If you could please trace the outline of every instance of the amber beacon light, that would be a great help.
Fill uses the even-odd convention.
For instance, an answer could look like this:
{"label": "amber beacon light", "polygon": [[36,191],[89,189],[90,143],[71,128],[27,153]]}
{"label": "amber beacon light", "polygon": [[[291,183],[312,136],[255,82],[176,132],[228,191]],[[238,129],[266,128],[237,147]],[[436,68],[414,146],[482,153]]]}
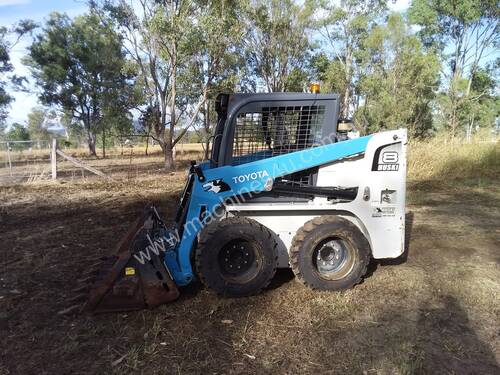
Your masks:
{"label": "amber beacon light", "polygon": [[310,89],[311,93],[320,93],[320,84],[318,83],[313,83],[310,85]]}

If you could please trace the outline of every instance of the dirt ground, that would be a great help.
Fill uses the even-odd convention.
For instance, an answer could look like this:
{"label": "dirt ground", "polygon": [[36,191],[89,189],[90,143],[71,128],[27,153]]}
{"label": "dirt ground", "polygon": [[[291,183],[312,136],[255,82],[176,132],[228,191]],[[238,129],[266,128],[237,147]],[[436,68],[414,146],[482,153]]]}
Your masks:
{"label": "dirt ground", "polygon": [[133,171],[113,168],[119,182],[103,182],[96,178],[72,179],[0,188],[0,374],[138,373],[181,374],[312,374],[320,373],[343,374],[499,374],[500,346],[499,325],[500,289],[500,180],[421,181],[409,183],[407,224],[408,253],[406,258],[398,261],[373,263],[364,282],[351,290],[339,293],[313,292],[298,284],[289,270],[280,271],[269,289],[258,296],[240,299],[222,299],[197,284],[184,288],[179,301],[150,311],[93,316],[84,314],[57,315],[66,307],[81,274],[100,256],[109,254],[121,235],[149,200],[157,203],[166,217],[172,217],[185,176],[183,169],[171,174],[160,171],[161,162],[144,160]]}

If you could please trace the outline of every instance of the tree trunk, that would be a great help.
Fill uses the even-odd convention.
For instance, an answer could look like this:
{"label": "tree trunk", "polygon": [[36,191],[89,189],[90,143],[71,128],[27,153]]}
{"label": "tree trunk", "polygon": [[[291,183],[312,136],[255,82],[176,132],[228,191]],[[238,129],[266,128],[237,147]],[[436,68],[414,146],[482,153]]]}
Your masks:
{"label": "tree trunk", "polygon": [[91,130],[91,124],[90,115],[88,114],[82,119],[87,138],[87,142],[90,156],[94,156],[97,157],[96,148],[96,136]]}
{"label": "tree trunk", "polygon": [[211,136],[210,131],[210,113],[209,111],[210,107],[208,103],[208,101],[206,101],[204,105],[205,107],[204,123],[205,149],[205,154],[204,158],[205,160],[209,160],[210,154],[209,156],[210,136]]}
{"label": "tree trunk", "polygon": [[457,107],[458,106],[454,98],[452,98],[451,101],[451,112],[449,121],[449,125],[451,130],[451,136],[452,140],[454,140],[456,135],[456,131],[458,126],[458,122],[456,113]]}
{"label": "tree trunk", "polygon": [[205,145],[205,154],[204,158],[205,160],[209,160],[210,158],[209,150],[210,144],[210,137],[208,136],[206,136]]}
{"label": "tree trunk", "polygon": [[97,157],[96,148],[96,140],[94,135],[93,134],[89,134],[87,138],[87,139],[89,150],[90,155],[93,156]]}
{"label": "tree trunk", "polygon": [[164,149],[163,147],[164,157],[164,165],[166,170],[173,170],[174,168],[174,164],[173,151],[171,146],[167,144],[166,143]]}
{"label": "tree trunk", "polygon": [[170,122],[169,131],[165,133],[166,138],[165,140],[166,146],[164,151],[165,155],[165,168],[169,170],[173,169],[174,165],[173,143],[174,141],[175,128],[177,124],[176,109],[175,110],[176,102],[176,43],[174,43],[173,52],[174,56],[172,65],[171,84],[171,89],[170,93],[171,97],[170,108]]}
{"label": "tree trunk", "polygon": [[[164,160],[166,170],[172,170],[174,167],[173,142],[175,128],[177,124],[176,111],[176,96],[177,80],[176,82],[177,74],[177,36],[173,34],[171,41],[171,56],[170,61],[171,65],[170,86],[170,119],[169,132],[165,131],[165,137]],[[171,2],[171,8],[172,14],[176,14],[177,11],[176,6],[176,2]],[[175,17],[171,18],[172,27],[175,28]],[[166,100],[162,104],[166,105]]]}
{"label": "tree trunk", "polygon": [[106,158],[106,154],[105,141],[106,140],[105,135],[105,129],[103,125],[102,134],[102,150],[103,158]]}
{"label": "tree trunk", "polygon": [[352,73],[352,67],[353,53],[349,45],[346,52],[345,69],[345,80],[346,78],[345,84],[346,84],[343,95],[343,102],[341,112],[342,118],[349,118],[351,98]]}
{"label": "tree trunk", "polygon": [[469,122],[467,125],[467,143],[471,143],[472,141],[472,135],[474,123],[474,118],[473,114],[470,118]]}
{"label": "tree trunk", "polygon": [[348,85],[346,85],[343,96],[343,99],[341,112],[342,118],[347,119],[349,116],[349,108],[350,96],[349,98],[350,89]]}

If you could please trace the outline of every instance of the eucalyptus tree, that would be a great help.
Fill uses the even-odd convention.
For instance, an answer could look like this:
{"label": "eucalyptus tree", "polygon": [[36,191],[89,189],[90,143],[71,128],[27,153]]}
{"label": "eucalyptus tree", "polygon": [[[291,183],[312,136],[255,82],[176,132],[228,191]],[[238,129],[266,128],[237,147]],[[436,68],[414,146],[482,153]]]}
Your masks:
{"label": "eucalyptus tree", "polygon": [[326,44],[327,55],[332,61],[322,69],[323,76],[327,89],[341,94],[341,115],[348,118],[357,102],[355,97],[356,87],[360,74],[357,63],[359,53],[362,49],[363,40],[368,36],[370,30],[385,13],[387,1],[383,0],[342,0],[335,2],[325,0],[319,2],[321,9],[320,17],[316,21],[316,25]]}
{"label": "eucalyptus tree", "polygon": [[488,64],[483,68],[476,69],[470,81],[470,89],[469,98],[461,112],[462,118],[460,119],[465,125],[466,140],[470,141],[475,129],[480,129],[480,128],[493,130],[500,116],[500,97],[498,94],[498,60],[492,64]]}
{"label": "eucalyptus tree", "polygon": [[249,68],[255,80],[253,90],[263,89],[268,92],[297,91],[303,91],[307,85],[309,74],[309,63],[314,46],[310,39],[313,23],[313,16],[315,8],[313,1],[307,0],[301,5],[291,0],[273,0],[269,1],[257,0],[247,3],[246,18],[246,29],[245,42]]}
{"label": "eucalyptus tree", "polygon": [[439,77],[440,63],[437,55],[424,50],[421,42],[409,29],[402,16],[398,13],[393,13],[388,17],[387,24],[375,26],[362,43],[362,49],[359,55],[359,64],[364,72],[359,81],[358,89],[363,98],[363,103],[356,112],[357,123],[363,125],[365,132],[373,132],[382,129],[395,129],[399,127],[407,127],[411,137],[423,137],[428,136],[433,127],[432,114],[432,105],[439,86]]}
{"label": "eucalyptus tree", "polygon": [[461,128],[473,121],[473,114],[463,114],[475,107],[468,104],[469,100],[477,101],[477,95],[470,95],[474,76],[489,57],[496,53],[500,44],[499,19],[500,13],[497,0],[478,1],[474,0],[414,0],[409,11],[409,18],[411,22],[420,26],[419,36],[427,47],[441,53],[444,68],[442,73],[447,82],[446,95],[441,102],[441,110],[445,113],[446,124],[454,138]]}
{"label": "eucalyptus tree", "polygon": [[34,107],[28,115],[27,128],[29,133],[32,140],[49,140],[51,136],[48,129],[50,124],[50,121],[54,118],[54,114],[46,108],[40,107]]}
{"label": "eucalyptus tree", "polygon": [[124,40],[123,47],[133,64],[133,68],[137,71],[137,85],[140,89],[143,100],[138,107],[141,111],[140,124],[148,124],[147,135],[153,137],[160,145],[165,154],[165,163],[168,168],[172,167],[172,147],[168,147],[166,139],[168,135],[166,131],[168,115],[168,88],[170,81],[170,67],[160,56],[159,44],[151,30],[151,22],[160,5],[154,1],[142,0],[138,3],[124,0],[110,1],[106,0],[100,3],[94,2],[89,3],[103,18],[111,21]]}
{"label": "eucalyptus tree", "polygon": [[195,130],[204,142],[205,160],[209,157],[209,143],[215,122],[216,114],[213,107],[216,96],[221,92],[229,92],[242,89],[247,76],[245,56],[239,52],[244,48],[244,35],[245,31],[243,19],[243,11],[240,1],[215,0],[210,2],[209,6],[200,6],[196,15],[197,22],[192,35],[193,49],[193,55],[183,71],[181,76],[180,89],[187,96],[203,92],[206,100],[200,110],[199,119],[196,123]]}
{"label": "eucalyptus tree", "polygon": [[10,44],[6,40],[7,31],[7,27],[1,27],[0,30],[0,125],[4,127],[4,122],[7,115],[6,109],[13,98],[7,92],[6,87],[7,83],[6,74],[12,71],[13,67],[10,61],[9,53],[11,48]]}
{"label": "eucalyptus tree", "polygon": [[20,77],[12,74],[14,68],[11,61],[10,56],[12,49],[20,42],[22,37],[33,32],[33,31],[37,26],[32,20],[21,20],[9,28],[2,26],[0,28],[0,126],[5,126],[4,122],[7,115],[7,109],[13,98],[8,92],[7,87],[9,83],[18,84],[22,84],[25,79],[24,77]]}
{"label": "eucalyptus tree", "polygon": [[25,62],[30,67],[40,90],[39,97],[43,104],[54,106],[72,118],[71,123],[81,126],[85,133],[90,153],[96,156],[96,141],[98,131],[104,131],[106,108],[120,108],[120,111],[127,111],[127,101],[115,99],[131,90],[132,78],[124,69],[125,59],[121,39],[110,24],[106,23],[94,12],[91,11],[87,14],[71,19],[66,15],[53,12],[29,49],[29,54]]}
{"label": "eucalyptus tree", "polygon": [[[19,123],[15,122],[16,123],[13,123],[9,129],[6,134],[6,140],[11,141],[29,141],[30,139],[30,135],[28,129],[23,125]],[[21,144],[16,144],[12,146],[16,149],[20,149],[21,150],[25,147]]]}
{"label": "eucalyptus tree", "polygon": [[202,120],[207,130],[210,126],[207,101],[212,98],[217,90],[233,87],[236,79],[238,60],[235,44],[241,36],[235,10],[238,6],[238,1],[230,0],[209,1],[191,0],[141,0],[137,1],[117,0],[100,3],[102,14],[113,19],[119,31],[124,37],[127,52],[134,62],[139,75],[138,85],[142,85],[144,102],[140,109],[143,113],[141,122],[151,128],[151,137],[162,147],[165,168],[170,170],[174,166],[173,149],[191,127]]}

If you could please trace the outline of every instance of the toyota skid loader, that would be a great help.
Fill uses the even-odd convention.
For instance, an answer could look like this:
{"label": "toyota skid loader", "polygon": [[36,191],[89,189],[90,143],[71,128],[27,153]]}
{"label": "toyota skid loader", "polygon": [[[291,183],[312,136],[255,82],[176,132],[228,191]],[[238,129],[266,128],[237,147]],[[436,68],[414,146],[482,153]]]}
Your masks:
{"label": "toyota skid loader", "polygon": [[403,254],[405,223],[406,131],[401,129],[350,139],[351,123],[339,120],[339,96],[332,94],[306,93],[272,93],[268,94],[220,94],[215,102],[218,118],[212,143],[210,160],[200,163],[192,162],[176,215],[172,225],[165,224],[155,207],[149,206],[119,243],[114,256],[106,259],[91,276],[86,309],[96,312],[120,311],[154,307],[178,298],[180,288],[198,279],[206,286],[224,297],[238,297],[256,294],[268,285],[278,268],[291,267],[297,280],[314,289],[339,290],[350,288],[362,280],[370,259],[394,258]]}

